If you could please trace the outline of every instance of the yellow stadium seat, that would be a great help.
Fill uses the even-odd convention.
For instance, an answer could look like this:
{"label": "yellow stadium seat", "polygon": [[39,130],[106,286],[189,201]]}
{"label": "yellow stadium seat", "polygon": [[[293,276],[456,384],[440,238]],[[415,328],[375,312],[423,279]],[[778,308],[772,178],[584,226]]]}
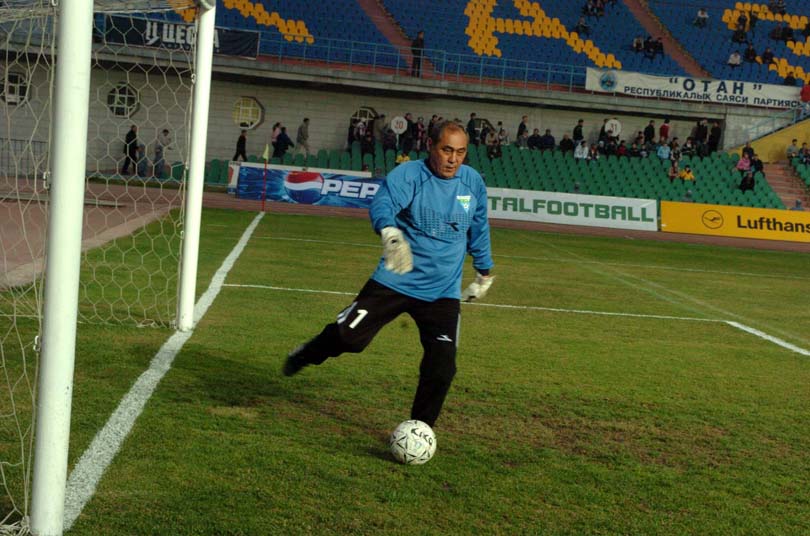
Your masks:
{"label": "yellow stadium seat", "polygon": [[793,52],[798,55],[803,55],[804,53],[804,45],[803,43],[799,41],[800,42],[795,42],[795,43],[791,48],[789,44],[788,46],[793,50]]}
{"label": "yellow stadium seat", "polygon": [[506,19],[505,22],[505,29],[506,33],[510,34],[514,34],[514,23],[512,19]]}
{"label": "yellow stadium seat", "polygon": [[775,19],[774,13],[770,11],[766,11],[765,13],[764,11],[765,19],[769,21],[774,21]]}
{"label": "yellow stadium seat", "polygon": [[772,63],[770,65],[769,63],[768,70],[771,71],[778,71],[778,67],[776,64]]}
{"label": "yellow stadium seat", "polygon": [[755,12],[759,12],[760,11],[762,6],[759,4],[755,3],[751,5],[751,10]]}
{"label": "yellow stadium seat", "polygon": [[495,25],[496,31],[500,33],[504,33],[505,31],[505,23],[504,19],[500,18],[496,18],[498,19],[495,19]]}
{"label": "yellow stadium seat", "polygon": [[795,43],[790,41],[789,40],[786,44],[787,48],[788,48],[793,51],[795,51]]}
{"label": "yellow stadium seat", "polygon": [[737,10],[742,10],[743,8],[743,3],[741,2],[736,2],[734,8]]}
{"label": "yellow stadium seat", "polygon": [[779,13],[775,13],[777,14],[774,14],[774,20],[778,22],[782,22],[783,20],[783,15]]}
{"label": "yellow stadium seat", "polygon": [[745,2],[743,5],[743,10],[747,12],[750,11],[751,11],[752,5],[750,2]]}

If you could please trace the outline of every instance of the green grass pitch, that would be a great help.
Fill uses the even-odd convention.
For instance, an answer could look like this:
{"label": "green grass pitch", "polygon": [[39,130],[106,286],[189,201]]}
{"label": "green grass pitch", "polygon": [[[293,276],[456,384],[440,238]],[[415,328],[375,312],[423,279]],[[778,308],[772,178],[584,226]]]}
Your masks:
{"label": "green grass pitch", "polygon": [[[408,415],[422,353],[413,321],[403,316],[385,328],[362,355],[345,355],[286,379],[279,373],[285,354],[329,323],[366,281],[380,256],[379,242],[366,220],[269,214],[263,219],[227,279],[225,287],[167,373],[69,535],[354,534],[641,534],[801,534],[810,532],[810,426],[810,358],[725,323],[733,321],[805,350],[810,349],[810,255],[498,229],[492,231],[496,281],[482,305],[463,305],[457,376],[436,426],[438,448],[434,459],[420,468],[395,464],[387,454],[386,435]],[[79,330],[70,460],[73,465],[169,334],[169,330],[82,325]],[[255,214],[207,209],[204,214],[198,293],[202,291]],[[469,260],[464,284],[473,278]]]}

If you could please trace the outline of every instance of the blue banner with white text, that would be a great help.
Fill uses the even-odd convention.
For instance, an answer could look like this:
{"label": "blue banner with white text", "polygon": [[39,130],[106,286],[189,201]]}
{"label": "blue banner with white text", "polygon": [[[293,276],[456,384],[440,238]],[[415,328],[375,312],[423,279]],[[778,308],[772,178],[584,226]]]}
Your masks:
{"label": "blue banner with white text", "polygon": [[375,194],[384,179],[364,178],[350,175],[317,171],[303,171],[283,169],[264,169],[258,166],[241,165],[239,169],[238,182],[236,192],[237,197],[241,199],[262,200],[262,188],[266,181],[266,200],[293,203],[338,207],[369,208]]}

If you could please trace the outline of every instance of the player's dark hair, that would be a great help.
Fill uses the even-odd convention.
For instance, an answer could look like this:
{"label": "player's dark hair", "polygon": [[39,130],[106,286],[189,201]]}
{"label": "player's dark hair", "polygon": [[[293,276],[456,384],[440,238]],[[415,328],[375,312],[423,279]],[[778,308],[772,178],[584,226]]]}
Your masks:
{"label": "player's dark hair", "polygon": [[438,144],[445,131],[453,131],[462,133],[467,137],[467,133],[465,127],[457,122],[447,120],[438,123],[435,125],[429,134],[429,138],[434,145]]}

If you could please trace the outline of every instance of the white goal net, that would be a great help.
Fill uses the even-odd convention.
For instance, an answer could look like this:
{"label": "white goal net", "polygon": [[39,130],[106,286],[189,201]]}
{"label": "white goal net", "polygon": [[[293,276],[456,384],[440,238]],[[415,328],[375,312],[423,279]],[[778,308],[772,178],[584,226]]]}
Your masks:
{"label": "white goal net", "polygon": [[[101,1],[95,2],[87,148],[79,322],[172,327],[176,316],[179,256],[181,249],[183,200],[188,157],[194,62],[193,38],[180,41],[152,38],[171,31],[193,36],[192,0],[167,0]],[[0,2],[0,283],[0,533],[25,533],[29,508],[37,365],[37,337],[41,333],[43,277],[51,175],[51,144],[59,129],[52,123],[55,69],[59,56],[56,45],[57,1],[12,0]]]}

